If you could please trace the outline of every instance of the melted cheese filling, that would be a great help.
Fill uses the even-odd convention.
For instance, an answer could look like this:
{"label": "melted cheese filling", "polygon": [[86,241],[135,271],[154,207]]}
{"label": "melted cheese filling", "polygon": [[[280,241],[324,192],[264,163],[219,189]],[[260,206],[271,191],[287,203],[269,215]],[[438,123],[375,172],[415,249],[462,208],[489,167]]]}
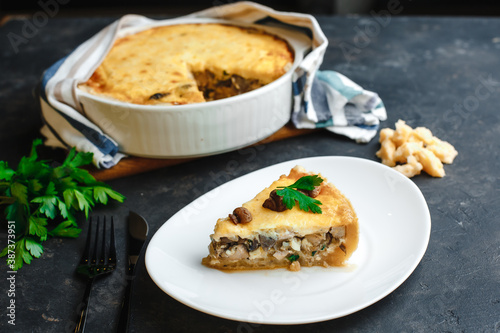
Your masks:
{"label": "melted cheese filling", "polygon": [[293,261],[301,257],[315,257],[319,260],[321,251],[329,252],[338,247],[342,248],[345,241],[345,227],[332,227],[327,233],[317,233],[306,235],[296,235],[292,233],[284,233],[280,234],[264,233],[252,239],[243,239],[238,237],[237,239],[222,238],[218,240],[212,239],[210,247],[210,253],[212,257],[224,260],[236,260],[249,259],[254,260],[267,258],[271,256],[278,260],[287,259]]}

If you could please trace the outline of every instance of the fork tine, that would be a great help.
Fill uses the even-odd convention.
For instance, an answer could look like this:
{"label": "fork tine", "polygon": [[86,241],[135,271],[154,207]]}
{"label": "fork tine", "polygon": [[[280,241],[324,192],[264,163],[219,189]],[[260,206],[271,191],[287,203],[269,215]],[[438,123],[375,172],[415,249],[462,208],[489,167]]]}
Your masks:
{"label": "fork tine", "polygon": [[98,256],[98,246],[99,234],[100,220],[98,216],[97,218],[96,229],[94,235],[95,233],[94,240],[94,244],[93,242],[94,247],[93,252],[91,263],[92,265],[96,265]]}
{"label": "fork tine", "polygon": [[[80,264],[77,268],[77,272],[87,277],[87,284],[83,299],[83,306],[78,318],[78,323],[75,329],[75,333],[82,333],[85,329],[85,325],[88,312],[88,306],[93,282],[96,277],[107,273],[111,273],[116,267],[116,253],[114,233],[114,224],[113,217],[111,217],[111,226],[108,237],[106,230],[107,223],[105,215],[103,219],[102,234],[100,232],[100,228],[101,222],[98,215],[96,223],[92,223],[92,216],[89,219],[88,233],[84,253],[81,259]],[[109,238],[109,251],[106,245]]]}
{"label": "fork tine", "polygon": [[107,263],[107,254],[108,256],[106,249],[106,218],[104,215],[103,221],[102,240],[100,257],[99,262],[102,266],[103,265],[106,263]]}
{"label": "fork tine", "polygon": [[87,236],[85,248],[81,258],[80,263],[82,265],[89,264],[89,262],[91,253],[92,225],[92,217],[89,218],[89,219]]}
{"label": "fork tine", "polygon": [[114,226],[114,220],[113,216],[111,216],[111,220],[110,237],[110,244],[108,260],[109,263],[115,265],[116,263],[116,250],[115,245]]}

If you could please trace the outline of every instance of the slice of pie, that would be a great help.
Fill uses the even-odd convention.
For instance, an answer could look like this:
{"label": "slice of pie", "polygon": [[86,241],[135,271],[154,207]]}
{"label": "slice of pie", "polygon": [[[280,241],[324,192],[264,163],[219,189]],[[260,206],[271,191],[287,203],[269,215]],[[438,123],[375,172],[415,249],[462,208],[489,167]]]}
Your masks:
{"label": "slice of pie", "polygon": [[[201,261],[205,266],[223,270],[237,270],[287,268],[293,271],[299,271],[301,266],[343,266],[358,246],[358,219],[351,203],[337,188],[320,175],[308,172],[303,167],[295,166],[288,176],[283,175],[251,200],[236,209],[227,217],[218,219],[213,233],[210,237],[209,255]],[[324,181],[312,190],[297,189],[309,198],[305,202],[320,202],[315,206],[320,208],[320,213],[301,209],[299,200],[290,210],[286,206],[286,198],[277,194],[282,188],[290,186],[306,176],[314,176]]]}

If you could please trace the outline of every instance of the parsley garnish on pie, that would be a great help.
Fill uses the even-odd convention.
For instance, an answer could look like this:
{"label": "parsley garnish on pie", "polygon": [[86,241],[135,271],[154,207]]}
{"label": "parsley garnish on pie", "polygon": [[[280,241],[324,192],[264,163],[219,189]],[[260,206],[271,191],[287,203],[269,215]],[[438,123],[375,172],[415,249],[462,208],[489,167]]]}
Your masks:
{"label": "parsley garnish on pie", "polygon": [[296,200],[299,204],[299,208],[307,212],[309,211],[320,214],[322,213],[322,209],[318,206],[322,204],[320,201],[309,196],[298,190],[308,191],[312,191],[324,181],[317,175],[307,175],[309,176],[304,176],[299,179],[294,183],[285,187],[283,186],[277,187],[281,189],[277,191],[277,194],[283,198],[283,202],[289,210],[295,206]]}

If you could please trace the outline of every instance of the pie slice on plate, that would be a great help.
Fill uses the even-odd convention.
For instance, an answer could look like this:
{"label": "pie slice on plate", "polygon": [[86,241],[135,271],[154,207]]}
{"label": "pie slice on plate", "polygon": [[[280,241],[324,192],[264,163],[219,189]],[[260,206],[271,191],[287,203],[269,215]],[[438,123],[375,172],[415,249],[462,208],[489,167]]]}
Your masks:
{"label": "pie slice on plate", "polygon": [[218,219],[209,246],[209,255],[201,261],[205,266],[223,270],[240,270],[286,268],[296,272],[303,266],[343,266],[357,248],[359,236],[357,216],[349,200],[332,184],[319,174],[308,172],[300,166],[295,166],[288,175],[283,175],[249,201],[237,208],[227,217]]}

